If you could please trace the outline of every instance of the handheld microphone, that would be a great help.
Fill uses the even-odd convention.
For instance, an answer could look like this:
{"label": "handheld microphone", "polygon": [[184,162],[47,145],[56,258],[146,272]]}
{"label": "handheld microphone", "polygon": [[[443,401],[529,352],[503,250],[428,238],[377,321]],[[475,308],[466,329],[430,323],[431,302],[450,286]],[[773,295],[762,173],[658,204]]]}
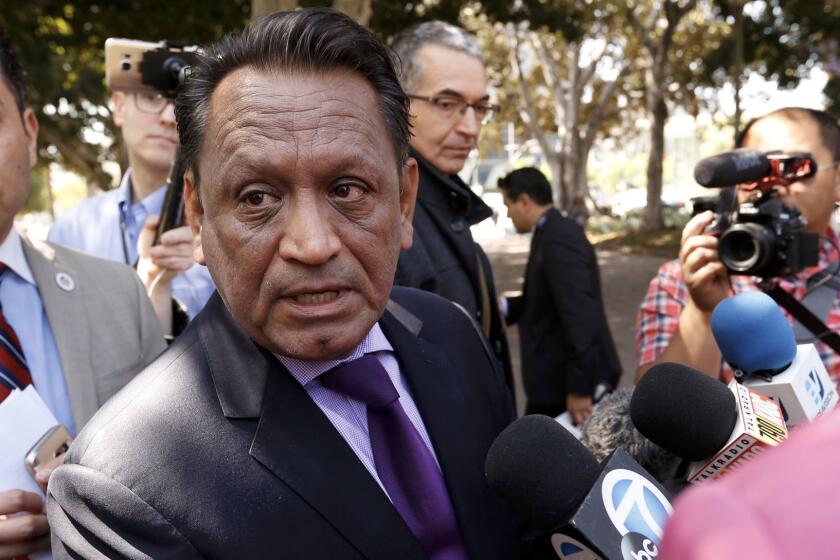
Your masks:
{"label": "handheld microphone", "polygon": [[779,403],[786,424],[790,427],[812,420],[837,406],[838,396],[835,382],[830,376],[813,344],[796,344],[793,330],[775,301],[764,292],[746,292],[723,300],[714,310],[712,316],[712,332],[724,358],[736,371],[743,384],[761,392]]}
{"label": "handheld microphone", "polygon": [[694,178],[697,183],[708,188],[715,188],[728,187],[744,183],[749,183],[758,181],[772,172],[771,163],[763,153],[752,149],[742,148],[705,158],[696,164],[694,171]]}
{"label": "handheld microphone", "polygon": [[639,382],[631,399],[630,412],[633,423],[640,432],[657,444],[677,455],[692,462],[687,479],[694,484],[717,477],[737,468],[754,459],[763,451],[780,443],[788,436],[780,407],[773,400],[734,381],[727,386],[685,365],[673,363],[662,363],[652,367]]}
{"label": "handheld microphone", "polygon": [[600,467],[590,452],[571,434],[549,417],[534,415],[518,419],[500,434],[489,449],[485,465],[486,477],[491,488],[501,496],[534,527],[550,535],[551,548],[558,558],[615,559],[651,559],[656,557],[665,522],[672,512],[669,494],[625,452],[619,448]]}

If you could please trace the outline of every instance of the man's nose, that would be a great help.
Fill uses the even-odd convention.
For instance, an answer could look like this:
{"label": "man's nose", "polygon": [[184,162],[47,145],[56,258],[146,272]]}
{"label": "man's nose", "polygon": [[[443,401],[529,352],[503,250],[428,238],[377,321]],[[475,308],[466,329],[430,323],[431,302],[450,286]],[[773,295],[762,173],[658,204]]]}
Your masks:
{"label": "man's nose", "polygon": [[286,260],[292,260],[309,265],[319,265],[325,263],[338,254],[341,248],[341,242],[329,217],[333,211],[326,203],[319,204],[310,197],[301,197],[290,202],[283,231],[278,250],[281,257]]}
{"label": "man's nose", "polygon": [[473,107],[467,106],[463,115],[458,115],[458,120],[456,126],[456,131],[461,134],[469,138],[476,139],[480,133],[482,125],[480,120]]}
{"label": "man's nose", "polygon": [[176,126],[175,110],[173,101],[168,101],[163,109],[160,114],[160,120],[163,124],[172,126]]}

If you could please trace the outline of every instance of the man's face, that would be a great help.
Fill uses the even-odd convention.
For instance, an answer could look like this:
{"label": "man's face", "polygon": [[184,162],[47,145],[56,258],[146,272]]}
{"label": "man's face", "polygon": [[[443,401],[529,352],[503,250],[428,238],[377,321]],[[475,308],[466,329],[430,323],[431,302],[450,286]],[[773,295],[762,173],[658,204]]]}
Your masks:
{"label": "man's face", "polygon": [[503,197],[503,201],[507,209],[508,216],[512,221],[515,228],[518,233],[526,233],[534,226],[529,223],[528,215],[526,211],[527,201],[525,194],[521,194],[515,201],[510,198],[506,190],[502,190]]}
{"label": "man's face", "polygon": [[744,142],[744,147],[758,150],[763,152],[777,150],[788,152],[810,152],[818,164],[818,172],[812,177],[779,189],[780,197],[786,202],[800,209],[808,222],[808,230],[815,233],[823,234],[829,224],[835,201],[840,200],[840,170],[834,165],[831,151],[822,143],[818,125],[809,118],[802,118],[795,121],[784,117],[770,115],[763,118],[753,124]]}
{"label": "man's face", "polygon": [[[141,110],[138,106],[155,106],[154,95],[116,92],[111,96],[114,105],[113,116],[115,124],[121,128],[122,137],[128,152],[132,166],[144,166],[157,173],[167,173],[174,159],[176,147],[178,141],[173,104],[168,102],[158,113]],[[144,96],[149,99],[136,99]]]}
{"label": "man's face", "polygon": [[25,204],[30,191],[30,173],[37,160],[36,146],[38,125],[33,111],[27,107],[21,115],[12,92],[9,88],[4,78],[0,76],[0,243],[5,239],[13,225],[15,215]]}
{"label": "man's face", "polygon": [[341,70],[311,74],[287,74],[242,68],[225,77],[211,96],[208,123],[198,160],[200,202],[190,172],[185,178],[187,206],[196,240],[196,261],[207,265],[221,296],[235,319],[254,341],[273,352],[308,360],[338,359],[350,354],[381,315],[390,294],[400,248],[410,248],[417,179],[416,161],[411,160],[400,170],[374,90],[359,74]]}
{"label": "man's face", "polygon": [[[470,107],[463,116],[456,112],[452,117],[443,115],[437,107],[428,101],[411,99],[412,130],[413,136],[410,145],[436,168],[445,174],[451,175],[460,172],[470,152],[476,146],[481,129],[481,122]],[[417,57],[421,70],[421,80],[416,90],[408,93],[419,96],[432,97],[443,96],[462,99],[472,103],[487,99],[485,70],[481,60],[465,53],[436,45],[427,45],[418,50]]]}

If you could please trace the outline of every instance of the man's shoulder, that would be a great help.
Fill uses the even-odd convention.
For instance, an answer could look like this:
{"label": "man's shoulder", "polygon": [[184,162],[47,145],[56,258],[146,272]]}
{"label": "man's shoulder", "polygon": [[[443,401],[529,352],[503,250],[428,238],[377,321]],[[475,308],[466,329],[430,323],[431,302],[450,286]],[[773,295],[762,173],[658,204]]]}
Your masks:
{"label": "man's shoulder", "polygon": [[89,463],[98,461],[102,457],[113,459],[119,455],[119,448],[131,441],[131,445],[141,449],[143,445],[158,445],[171,437],[170,429],[187,424],[187,416],[196,415],[196,407],[183,406],[187,401],[199,402],[196,378],[202,377],[200,341],[195,332],[186,332],[139,373],[103,406],[86,425],[77,438],[68,455],[69,461],[75,463]]}
{"label": "man's shoulder", "polygon": [[71,243],[80,228],[93,223],[105,226],[112,218],[116,218],[119,214],[118,200],[119,192],[117,188],[83,200],[70,210],[58,217],[50,230],[49,239],[62,243]]}
{"label": "man's shoulder", "polygon": [[[423,339],[443,345],[458,345],[471,341],[477,341],[482,346],[486,346],[479,327],[466,310],[460,305],[431,292],[415,288],[394,286],[391,293],[391,298],[386,311],[407,329]],[[489,348],[483,349],[489,353]]]}
{"label": "man's shoulder", "polygon": [[55,242],[26,239],[24,241],[31,249],[51,265],[57,267],[65,267],[77,273],[93,279],[97,283],[107,283],[117,280],[135,285],[138,281],[135,270],[122,263],[105,259]]}

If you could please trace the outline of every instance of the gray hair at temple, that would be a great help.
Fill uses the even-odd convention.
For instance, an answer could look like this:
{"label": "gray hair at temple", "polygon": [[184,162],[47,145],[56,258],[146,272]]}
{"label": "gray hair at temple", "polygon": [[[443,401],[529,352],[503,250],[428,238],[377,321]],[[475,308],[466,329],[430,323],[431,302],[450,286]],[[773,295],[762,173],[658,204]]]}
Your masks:
{"label": "gray hair at temple", "polygon": [[600,402],[597,410],[581,427],[582,434],[581,442],[595,457],[600,462],[607,458],[616,448],[622,448],[656,479],[668,487],[674,474],[680,463],[680,459],[676,456],[660,447],[645,437],[636,429],[631,420],[629,410],[634,387],[625,387],[606,395]]}
{"label": "gray hair at temple", "polygon": [[408,156],[409,134],[408,115],[408,98],[400,86],[392,61],[392,53],[381,41],[347,15],[328,8],[312,8],[291,12],[280,12],[268,15],[240,33],[229,35],[210,45],[200,57],[176,100],[176,116],[184,168],[193,170],[196,186],[200,183],[197,164],[208,121],[210,98],[221,81],[237,69],[248,67],[261,71],[292,73],[319,73],[341,68],[355,72],[365,79],[377,93],[381,112],[390,136],[398,166],[402,167]]}
{"label": "gray hair at temple", "polygon": [[427,45],[437,45],[473,56],[484,62],[483,52],[473,36],[460,27],[441,21],[431,21],[417,24],[399,33],[393,40],[391,44],[393,50],[399,58],[397,64],[400,82],[406,92],[413,93],[418,85],[422,80],[422,69],[417,59],[417,55],[421,48]]}

